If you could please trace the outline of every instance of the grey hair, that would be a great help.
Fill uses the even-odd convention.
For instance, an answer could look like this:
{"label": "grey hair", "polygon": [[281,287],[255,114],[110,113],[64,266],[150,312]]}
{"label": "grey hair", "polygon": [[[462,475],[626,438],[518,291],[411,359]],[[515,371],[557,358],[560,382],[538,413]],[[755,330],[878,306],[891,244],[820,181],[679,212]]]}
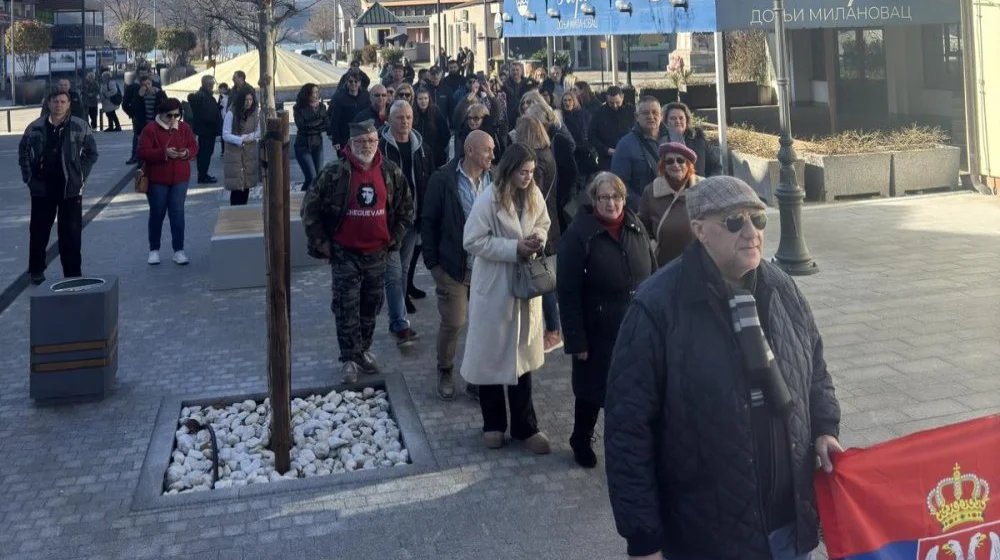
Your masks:
{"label": "grey hair", "polygon": [[625,184],[618,176],[611,172],[605,171],[597,174],[588,185],[586,189],[587,194],[592,203],[596,201],[597,192],[600,186],[604,184],[611,184],[616,192],[627,198],[627,190]]}
{"label": "grey hair", "polygon": [[409,103],[404,100],[396,100],[391,104],[389,111],[389,116],[392,117],[392,116],[405,108],[409,108],[412,109]]}

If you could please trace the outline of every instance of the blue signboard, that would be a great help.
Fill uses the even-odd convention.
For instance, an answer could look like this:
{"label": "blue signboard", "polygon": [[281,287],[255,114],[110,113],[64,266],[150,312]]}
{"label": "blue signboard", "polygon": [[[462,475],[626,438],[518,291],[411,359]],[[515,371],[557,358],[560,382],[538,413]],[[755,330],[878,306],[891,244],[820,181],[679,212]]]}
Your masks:
{"label": "blue signboard", "polygon": [[628,35],[658,33],[665,34],[683,32],[710,32],[716,30],[716,0],[689,0],[687,9],[673,7],[670,0],[504,0],[504,10],[514,21],[504,24],[504,36],[509,37],[571,36],[584,35]]}
{"label": "blue signboard", "polygon": [[[504,24],[503,32],[506,37],[538,37],[549,36],[665,34],[681,32],[707,32],[746,29],[774,29],[773,0],[688,0],[685,7],[674,7],[672,0],[503,0],[504,12],[513,20]],[[786,0],[785,20],[789,29],[877,27],[959,22],[959,0]]]}

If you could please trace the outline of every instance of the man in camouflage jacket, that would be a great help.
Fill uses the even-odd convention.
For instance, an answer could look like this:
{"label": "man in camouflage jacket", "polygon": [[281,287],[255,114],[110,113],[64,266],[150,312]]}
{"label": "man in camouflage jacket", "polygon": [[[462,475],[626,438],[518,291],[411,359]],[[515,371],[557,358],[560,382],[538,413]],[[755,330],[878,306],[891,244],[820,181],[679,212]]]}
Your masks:
{"label": "man in camouflage jacket", "polygon": [[341,159],[326,166],[305,196],[301,213],[310,256],[330,260],[332,272],[332,311],[335,316],[342,374],[345,383],[356,383],[359,371],[375,375],[379,370],[370,349],[376,321],[384,299],[384,274],[389,252],[398,248],[406,231],[414,224],[414,208],[407,182],[399,167],[390,161],[384,160],[378,150],[378,135],[373,120],[350,124],[350,139]]}

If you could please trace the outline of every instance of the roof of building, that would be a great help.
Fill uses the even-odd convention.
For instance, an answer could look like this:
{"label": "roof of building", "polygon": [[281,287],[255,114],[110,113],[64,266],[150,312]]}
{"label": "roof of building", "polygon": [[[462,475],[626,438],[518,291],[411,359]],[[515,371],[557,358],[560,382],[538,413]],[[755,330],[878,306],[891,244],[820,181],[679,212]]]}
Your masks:
{"label": "roof of building", "polygon": [[361,27],[369,27],[396,26],[401,24],[399,18],[393,14],[379,3],[376,2],[358,18],[355,25]]}
{"label": "roof of building", "polygon": [[405,15],[407,16],[396,16],[400,23],[409,27],[418,26],[429,26],[429,18],[434,17],[429,15],[415,16]]}

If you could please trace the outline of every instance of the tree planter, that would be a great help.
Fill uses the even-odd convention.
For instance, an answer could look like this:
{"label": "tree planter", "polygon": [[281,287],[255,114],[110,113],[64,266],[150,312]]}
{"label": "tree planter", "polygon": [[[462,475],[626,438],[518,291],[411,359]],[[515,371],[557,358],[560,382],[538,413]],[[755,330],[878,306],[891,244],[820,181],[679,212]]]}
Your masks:
{"label": "tree planter", "polygon": [[45,80],[37,80],[15,82],[15,105],[39,105],[43,102],[46,90],[46,84]]}
{"label": "tree planter", "polygon": [[892,196],[902,196],[908,192],[957,187],[959,175],[961,152],[959,147],[942,145],[932,148],[892,152],[890,192]]}
{"label": "tree planter", "polygon": [[890,178],[892,159],[892,153],[871,153],[836,155],[822,155],[807,153],[802,156],[805,162],[805,179],[806,201],[831,201],[839,198],[869,195],[890,196]]}
{"label": "tree planter", "polygon": [[675,88],[642,88],[641,93],[642,96],[651,96],[653,97],[662,104],[664,104],[678,101],[678,90]]}
{"label": "tree planter", "polygon": [[716,86],[713,84],[699,84],[697,85],[687,85],[687,92],[681,92],[681,101],[693,110],[698,109],[715,107],[717,99]]}
{"label": "tree planter", "polygon": [[[730,160],[732,168],[732,175],[746,182],[754,189],[764,202],[770,206],[777,207],[777,200],[774,194],[780,182],[780,173],[781,163],[776,159],[769,159],[746,153],[730,150]],[[801,185],[804,180],[804,174],[805,162],[799,158],[793,165],[797,179]]]}

